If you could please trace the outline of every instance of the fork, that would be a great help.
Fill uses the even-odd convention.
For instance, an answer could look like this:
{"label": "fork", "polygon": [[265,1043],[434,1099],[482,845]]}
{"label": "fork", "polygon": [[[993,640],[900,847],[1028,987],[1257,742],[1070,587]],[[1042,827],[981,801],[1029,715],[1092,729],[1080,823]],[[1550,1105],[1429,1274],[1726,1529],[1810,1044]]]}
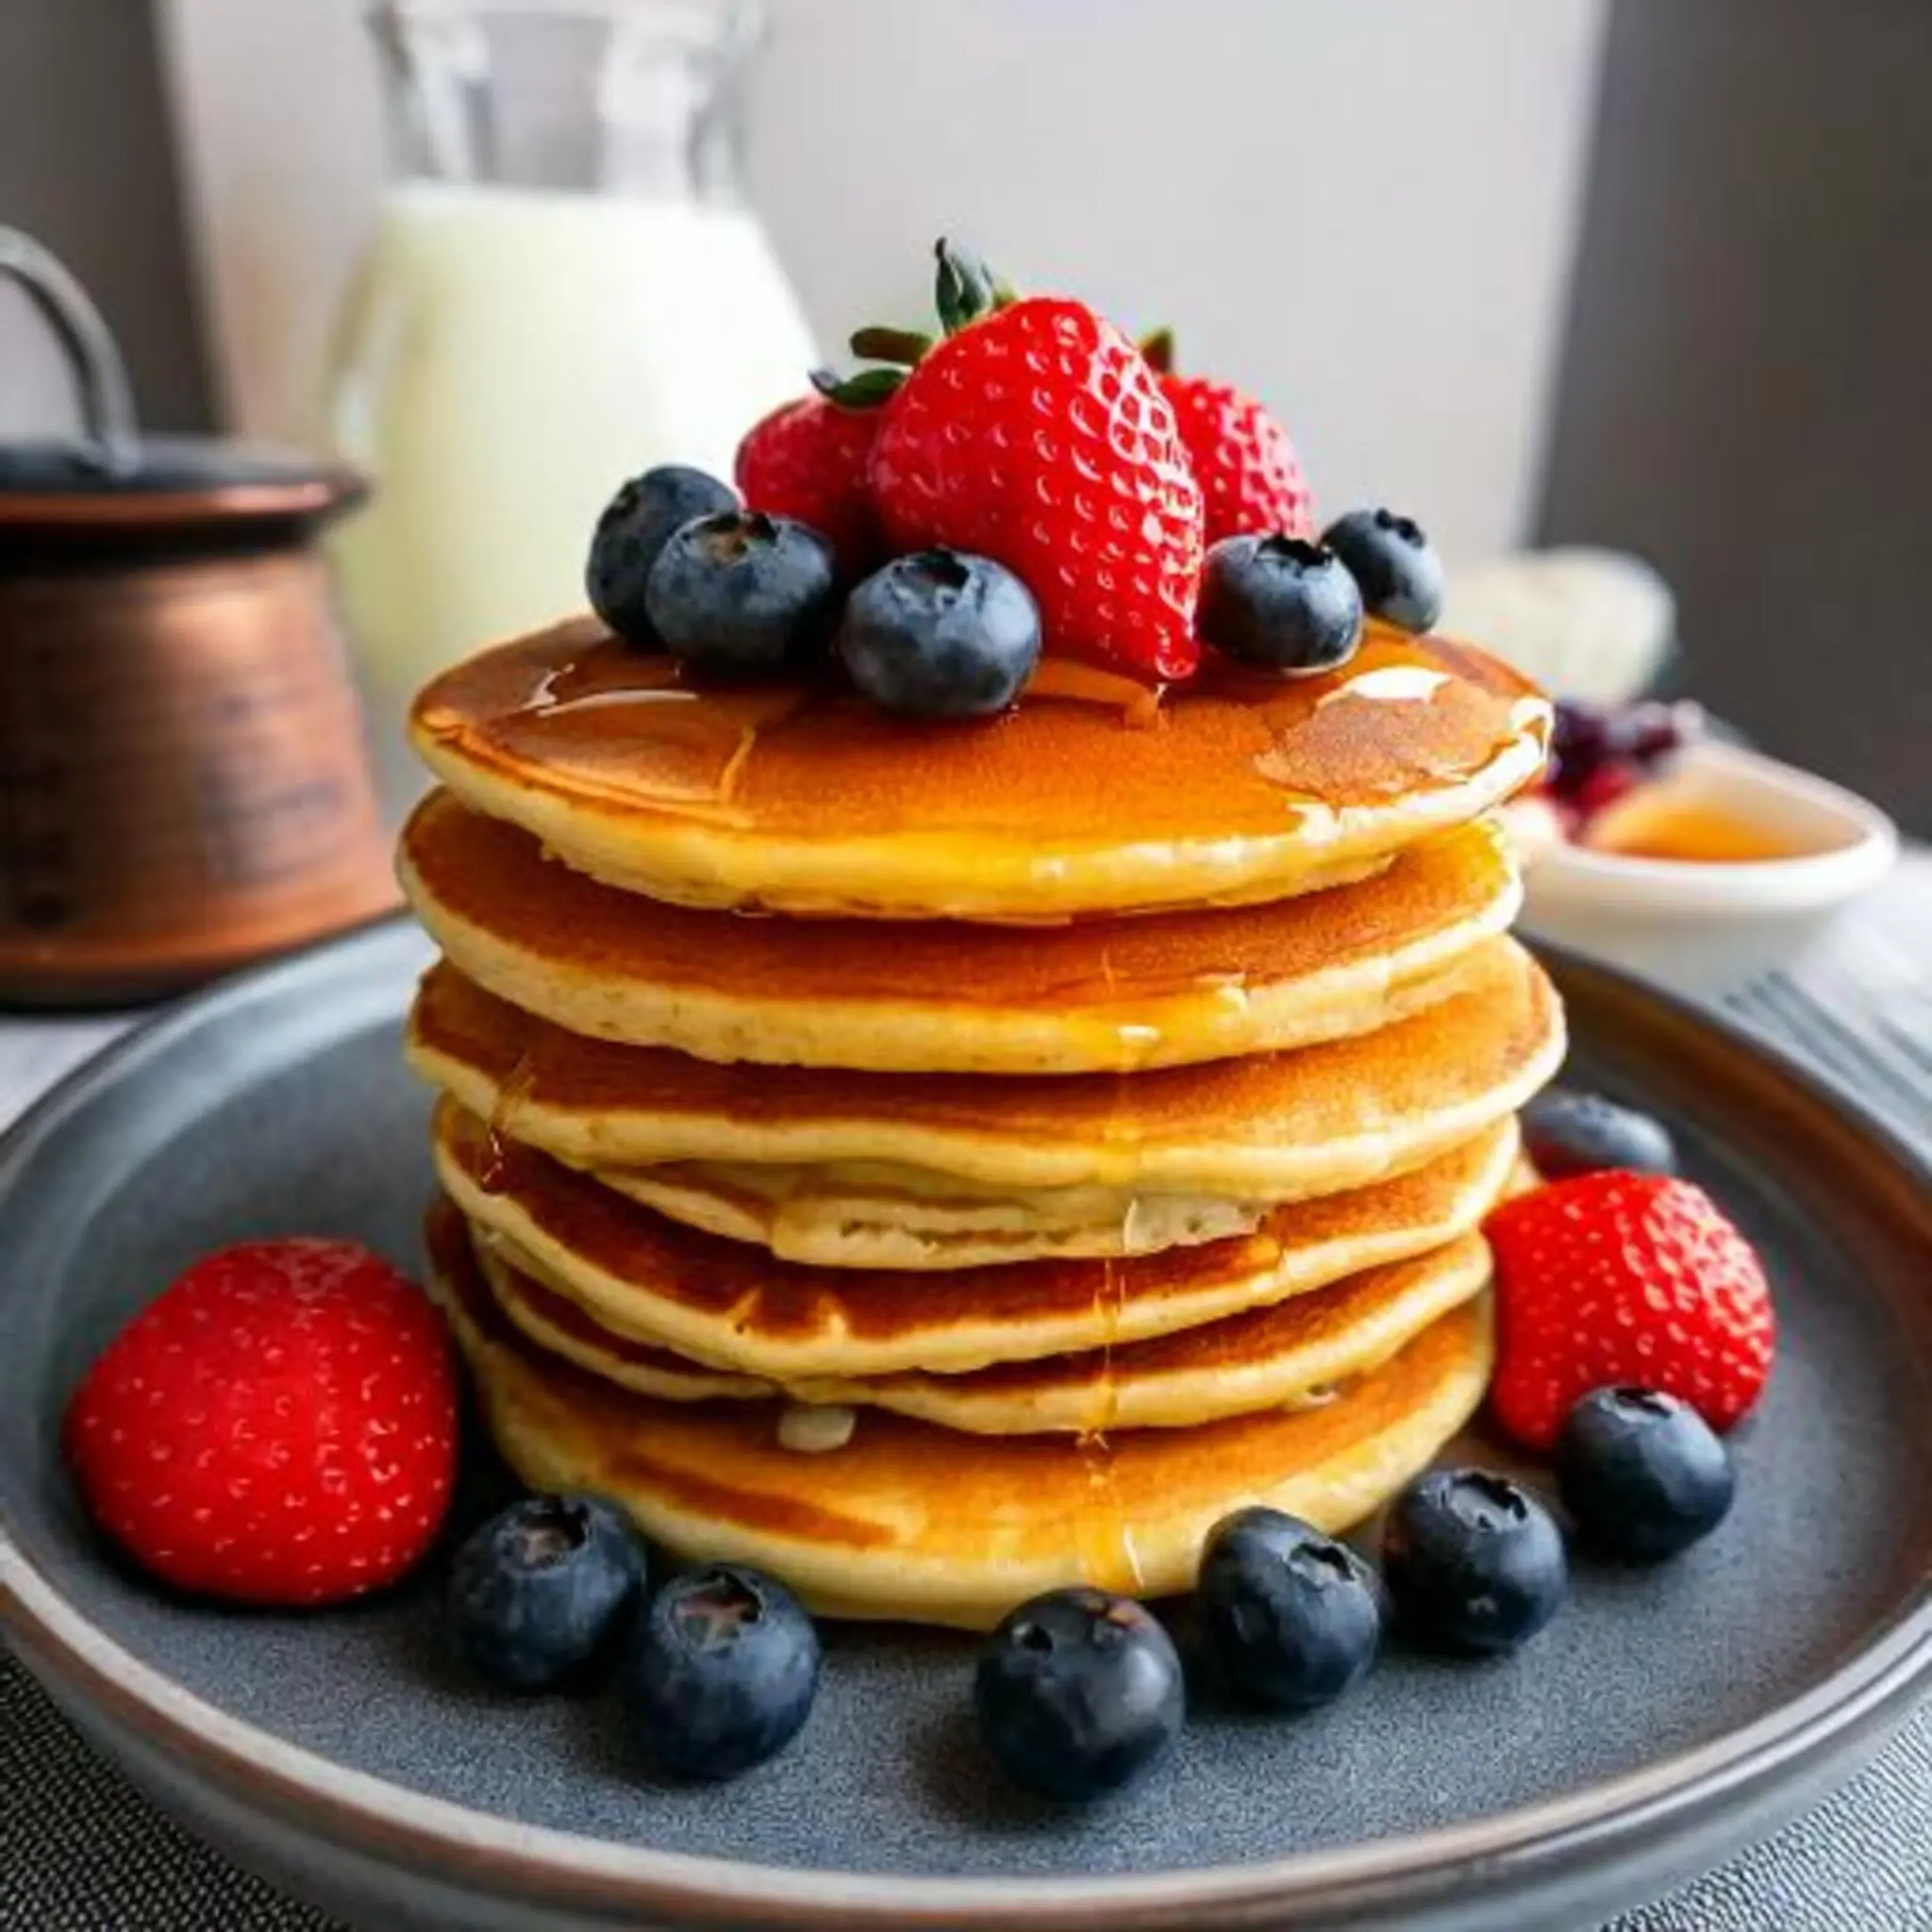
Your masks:
{"label": "fork", "polygon": [[1901,996],[1921,1008],[1932,1004],[1932,992],[1924,987],[1879,989],[1848,974],[1818,974],[1826,989],[1816,991],[1785,970],[1764,975],[1725,1001],[1732,1012],[1776,1043],[1791,1049],[1829,1079],[1876,1109],[1914,1139],[1932,1141],[1932,1045],[1900,1022],[1875,1010],[1878,1000],[1895,1001]]}

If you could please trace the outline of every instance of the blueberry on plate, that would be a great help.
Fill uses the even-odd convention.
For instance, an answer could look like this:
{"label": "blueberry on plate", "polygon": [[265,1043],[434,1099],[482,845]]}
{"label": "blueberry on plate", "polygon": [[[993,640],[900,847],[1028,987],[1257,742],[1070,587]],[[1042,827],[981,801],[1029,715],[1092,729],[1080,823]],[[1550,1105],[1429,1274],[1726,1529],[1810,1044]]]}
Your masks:
{"label": "blueberry on plate", "polygon": [[499,1686],[528,1692],[551,1689],[577,1674],[605,1655],[642,1592],[646,1568],[643,1549],[628,1520],[612,1505],[582,1495],[542,1495],[520,1500],[485,1523],[459,1546],[451,1562],[446,1599],[446,1625],[455,1651],[477,1673]]}
{"label": "blueberry on plate", "polygon": [[1568,1594],[1568,1571],[1561,1534],[1548,1511],[1520,1486],[1500,1474],[1470,1468],[1428,1471],[1401,1492],[1391,1510],[1384,1531],[1383,1573],[1403,1629],[1423,1642],[1469,1654],[1491,1655],[1511,1651],[1544,1628]]}
{"label": "blueberry on plate", "polygon": [[793,520],[754,512],[722,511],[681,524],[666,540],[646,580],[645,608],[653,629],[667,651],[703,670],[739,677],[775,674],[804,664],[822,647],[835,620],[840,587],[836,556],[827,540]]}
{"label": "blueberry on plate", "polygon": [[1094,1589],[1075,1588],[1045,1593],[1013,1610],[997,1628],[980,1656],[974,1681],[974,1701],[981,1735],[995,1760],[1013,1782],[1037,1795],[1066,1802],[1089,1801],[1126,1786],[1169,1750],[1180,1732],[1185,1709],[1184,1672],[1177,1651],[1164,1627],[1138,1602]]}
{"label": "blueberry on plate", "polygon": [[1420,527],[1410,519],[1383,508],[1352,511],[1330,525],[1322,535],[1323,545],[1336,554],[1357,580],[1366,612],[1412,632],[1426,632],[1440,617],[1443,593],[1443,574],[1439,557]]}
{"label": "blueberry on plate", "polygon": [[1294,675],[1333,671],[1352,657],[1360,644],[1364,599],[1356,579],[1335,552],[1288,535],[1236,535],[1213,545],[1204,566],[1196,625],[1203,641],[1238,660]]}
{"label": "blueberry on plate", "polygon": [[1674,1557],[1711,1532],[1724,1518],[1734,1498],[1735,1477],[1726,1447],[1695,1408],[1671,1394],[1630,1387],[1607,1387],[1582,1396],[1565,1420],[1554,1454],[1562,1500],[1587,1541],[1610,1556],[1652,1563]]}
{"label": "blueberry on plate", "polygon": [[1257,1506],[1237,1512],[1216,1525],[1205,1548],[1197,1589],[1197,1608],[1206,1641],[1231,1685],[1251,1701],[1280,1710],[1306,1710],[1333,1701],[1367,1674],[1378,1656],[1381,1635],[1380,1601],[1374,1574],[1356,1553],[1294,1517]]}
{"label": "blueberry on plate", "polygon": [[991,559],[935,547],[897,558],[856,586],[847,602],[834,645],[856,687],[885,708],[918,719],[974,718],[999,712],[1013,701],[1039,659],[1041,639],[1041,614],[1031,593],[1015,575]]}
{"label": "blueberry on plate", "polygon": [[625,1662],[625,1680],[628,1711],[641,1745],[664,1770],[682,1777],[716,1782],[735,1777],[775,1756],[796,1735],[811,1709],[821,1672],[821,1646],[813,1622],[799,1601],[777,1580],[746,1567],[715,1562],[674,1577],[659,1591],[636,1624]]}
{"label": "blueberry on plate", "polygon": [[1542,1091],[1524,1108],[1524,1150],[1533,1165],[1545,1179],[1555,1180],[1608,1169],[1670,1174],[1677,1172],[1676,1149],[1668,1128],[1652,1117],[1591,1092],[1555,1086]]}
{"label": "blueberry on plate", "polygon": [[625,483],[603,511],[595,527],[586,570],[586,593],[592,609],[614,633],[636,645],[650,646],[657,642],[644,602],[649,574],[669,537],[679,525],[695,518],[737,509],[738,498],[726,485],[700,470],[668,464],[648,470]]}

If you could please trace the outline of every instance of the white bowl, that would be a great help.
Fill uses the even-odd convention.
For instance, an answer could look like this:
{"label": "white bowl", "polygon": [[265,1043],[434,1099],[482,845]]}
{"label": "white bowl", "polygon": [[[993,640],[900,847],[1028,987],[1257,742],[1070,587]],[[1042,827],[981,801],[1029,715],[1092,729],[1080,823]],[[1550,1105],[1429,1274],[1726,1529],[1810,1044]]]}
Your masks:
{"label": "white bowl", "polygon": [[1839,786],[1751,750],[1709,741],[1689,750],[1645,790],[1647,803],[1717,808],[1761,828],[1798,856],[1737,862],[1638,858],[1557,841],[1533,842],[1526,860],[1525,930],[1679,990],[1706,997],[1720,996],[1774,969],[1790,966],[1819,941],[1840,912],[1885,877],[1898,860],[1897,828],[1878,808]]}

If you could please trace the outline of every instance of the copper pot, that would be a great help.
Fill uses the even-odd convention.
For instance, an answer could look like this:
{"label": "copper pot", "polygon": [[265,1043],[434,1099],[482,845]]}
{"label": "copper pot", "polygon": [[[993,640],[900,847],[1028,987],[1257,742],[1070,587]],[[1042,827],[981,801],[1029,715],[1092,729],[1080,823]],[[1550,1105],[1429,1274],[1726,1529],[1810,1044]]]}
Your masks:
{"label": "copper pot", "polygon": [[382,913],[396,899],[345,657],[315,535],[329,518],[359,500],[361,485],[348,474],[208,441],[138,438],[113,343],[79,288],[26,237],[0,228],[0,267],[27,286],[70,351],[90,425],[85,442],[0,443],[0,1001],[90,1005],[153,997]]}

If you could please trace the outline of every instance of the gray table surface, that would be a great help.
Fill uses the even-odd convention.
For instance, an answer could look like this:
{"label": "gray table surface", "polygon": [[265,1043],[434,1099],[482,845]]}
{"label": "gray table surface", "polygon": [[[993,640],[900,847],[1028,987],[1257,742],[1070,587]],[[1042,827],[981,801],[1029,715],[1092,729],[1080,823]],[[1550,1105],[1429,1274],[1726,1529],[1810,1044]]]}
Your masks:
{"label": "gray table surface", "polygon": [[[78,1740],[17,1664],[0,1648],[0,1929],[42,1932],[330,1932],[330,1924],[180,1832]],[[1607,1932],[1932,1932],[1932,1704],[1926,1705],[1864,1771],[1812,1811],[1683,1890],[1619,1919]],[[1932,1145],[1932,855],[1913,854],[1882,892],[1843,924],[1824,955],[1740,996],[1733,1010],[1858,1094],[1907,1133]],[[125,1022],[0,1020],[0,1124],[120,1031]]]}

